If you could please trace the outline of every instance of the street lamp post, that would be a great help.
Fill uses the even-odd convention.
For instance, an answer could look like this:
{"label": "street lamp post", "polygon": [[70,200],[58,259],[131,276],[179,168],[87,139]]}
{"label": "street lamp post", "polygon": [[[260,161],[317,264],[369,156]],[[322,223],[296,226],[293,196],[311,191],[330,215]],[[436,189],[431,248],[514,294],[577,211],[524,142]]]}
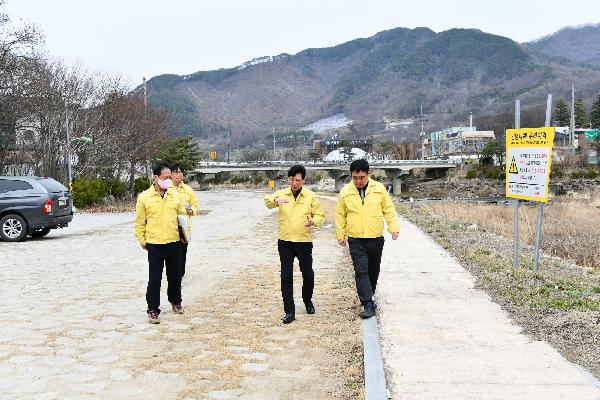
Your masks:
{"label": "street lamp post", "polygon": [[64,101],[65,115],[65,119],[66,141],[66,148],[67,166],[67,170],[68,186],[70,191],[72,191],[72,165],[71,148],[71,144],[69,128],[68,112],[67,105],[67,101],[66,97]]}
{"label": "street lamp post", "polygon": [[227,133],[227,162],[230,162],[230,132],[229,130],[225,133]]}

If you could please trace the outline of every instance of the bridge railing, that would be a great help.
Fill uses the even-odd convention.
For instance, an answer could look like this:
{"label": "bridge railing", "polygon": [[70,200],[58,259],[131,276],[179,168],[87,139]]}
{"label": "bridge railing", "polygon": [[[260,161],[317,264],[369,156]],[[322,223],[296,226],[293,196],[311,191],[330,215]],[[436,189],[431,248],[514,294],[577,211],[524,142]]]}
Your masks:
{"label": "bridge railing", "polygon": [[[231,168],[258,167],[289,166],[296,164],[300,164],[309,167],[337,167],[351,164],[349,161],[333,161],[329,162],[317,161],[257,161],[253,162],[201,162],[197,164],[197,168],[220,168],[227,167]],[[452,166],[460,164],[460,160],[378,160],[376,161],[370,161],[369,165],[374,168],[381,166],[392,166],[396,165],[401,166],[420,166],[447,165]]]}

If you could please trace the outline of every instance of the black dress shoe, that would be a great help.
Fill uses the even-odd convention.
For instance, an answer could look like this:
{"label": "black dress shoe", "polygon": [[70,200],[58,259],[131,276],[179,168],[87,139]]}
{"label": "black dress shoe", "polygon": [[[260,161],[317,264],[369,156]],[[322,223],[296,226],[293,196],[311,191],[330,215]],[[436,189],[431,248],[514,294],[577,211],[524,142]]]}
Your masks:
{"label": "black dress shoe", "polygon": [[376,315],[374,304],[368,304],[364,306],[362,311],[360,314],[361,318],[366,319],[370,318]]}
{"label": "black dress shoe", "polygon": [[306,310],[308,314],[315,314],[315,310],[316,311],[313,303],[311,301],[307,303],[305,303]]}
{"label": "black dress shoe", "polygon": [[284,324],[288,324],[295,320],[295,314],[291,313],[286,313],[282,320],[282,321]]}

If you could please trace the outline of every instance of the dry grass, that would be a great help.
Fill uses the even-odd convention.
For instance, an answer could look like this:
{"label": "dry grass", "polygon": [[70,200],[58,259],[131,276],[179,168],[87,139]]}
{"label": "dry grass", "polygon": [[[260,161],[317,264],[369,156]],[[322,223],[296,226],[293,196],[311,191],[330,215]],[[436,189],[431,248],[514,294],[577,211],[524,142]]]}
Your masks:
{"label": "dry grass", "polygon": [[[589,267],[600,268],[600,246],[598,246],[598,231],[600,220],[600,212],[595,199],[584,199],[582,200],[565,200],[548,204],[544,208],[542,231],[542,249],[545,253],[575,261],[578,265]],[[445,217],[454,222],[465,224],[475,224],[487,231],[500,235],[512,241],[514,234],[514,206],[510,205],[481,204],[469,202],[438,202],[430,203],[425,206],[434,213]],[[534,245],[538,208],[534,205],[522,205],[519,211],[519,239],[521,244]]]}
{"label": "dry grass", "polygon": [[[123,199],[121,200],[117,200],[113,203],[99,204],[77,210],[82,213],[116,213],[131,212],[135,212],[136,203],[136,199]],[[206,210],[199,210],[198,213],[200,215],[205,215],[210,211]]]}
{"label": "dry grass", "polygon": [[112,213],[133,212],[135,211],[136,199],[119,199],[112,203],[98,204],[83,208],[79,209],[78,208],[78,212],[85,213]]}

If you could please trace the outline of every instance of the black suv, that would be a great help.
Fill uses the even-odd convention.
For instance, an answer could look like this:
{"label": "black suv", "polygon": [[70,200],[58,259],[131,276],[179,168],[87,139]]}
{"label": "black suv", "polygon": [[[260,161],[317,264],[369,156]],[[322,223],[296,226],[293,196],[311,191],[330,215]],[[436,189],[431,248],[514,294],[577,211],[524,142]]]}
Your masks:
{"label": "black suv", "polygon": [[29,234],[33,237],[42,237],[48,234],[51,229],[66,227],[73,219],[72,202],[72,197],[67,188],[52,178],[0,176],[0,239],[7,241],[23,241]]}

